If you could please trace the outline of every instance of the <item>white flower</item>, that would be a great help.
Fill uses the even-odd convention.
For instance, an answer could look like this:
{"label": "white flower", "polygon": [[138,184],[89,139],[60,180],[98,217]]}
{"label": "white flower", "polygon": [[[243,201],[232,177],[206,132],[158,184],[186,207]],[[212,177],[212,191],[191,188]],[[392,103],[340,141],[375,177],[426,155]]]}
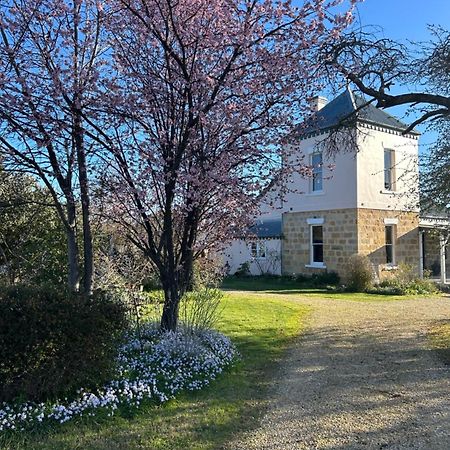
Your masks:
{"label": "white flower", "polygon": [[210,330],[197,330],[194,335],[181,327],[177,332],[161,332],[150,323],[142,327],[141,333],[133,332],[128,333],[126,343],[121,347],[117,360],[118,366],[118,378],[94,392],[89,392],[82,388],[77,391],[77,397],[70,402],[66,399],[52,404],[41,403],[37,404],[26,403],[19,405],[0,405],[0,431],[22,429],[48,421],[64,423],[75,417],[85,416],[94,416],[97,409],[104,409],[110,417],[122,405],[137,407],[146,399],[153,399],[162,403],[168,400],[184,389],[197,390],[206,386],[228,365],[232,363],[237,356],[236,351],[229,338]]}

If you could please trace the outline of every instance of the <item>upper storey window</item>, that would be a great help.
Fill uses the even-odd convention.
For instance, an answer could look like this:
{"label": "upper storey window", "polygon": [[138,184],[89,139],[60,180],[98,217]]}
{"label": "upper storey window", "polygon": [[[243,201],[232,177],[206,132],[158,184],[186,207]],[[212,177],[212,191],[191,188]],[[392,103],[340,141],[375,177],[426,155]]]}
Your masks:
{"label": "upper storey window", "polygon": [[320,153],[316,153],[312,154],[311,159],[311,164],[313,169],[312,180],[312,192],[318,192],[323,190],[323,159],[321,151]]}
{"label": "upper storey window", "polygon": [[384,189],[390,191],[395,191],[395,167],[394,169],[395,161],[395,154],[393,150],[389,149],[385,149],[384,152]]}

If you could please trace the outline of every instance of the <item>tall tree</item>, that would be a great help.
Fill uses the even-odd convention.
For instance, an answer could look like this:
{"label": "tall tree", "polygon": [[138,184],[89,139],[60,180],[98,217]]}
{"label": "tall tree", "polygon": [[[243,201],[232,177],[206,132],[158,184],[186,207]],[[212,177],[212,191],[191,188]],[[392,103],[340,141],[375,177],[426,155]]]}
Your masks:
{"label": "tall tree", "polygon": [[[422,209],[449,213],[450,183],[448,174],[450,163],[449,123],[450,119],[450,31],[438,26],[431,26],[430,30],[432,37],[430,42],[411,43],[407,46],[391,39],[381,38],[375,33],[359,30],[342,35],[338,41],[325,46],[323,50],[323,60],[334,76],[336,71],[367,97],[367,102],[375,102],[379,108],[388,108],[401,105],[409,106],[409,111],[414,118],[403,132],[406,134],[419,124],[424,124],[438,134],[438,139],[423,157],[420,188]],[[395,84],[402,93],[392,94],[391,89]]]}
{"label": "tall tree", "polygon": [[432,145],[430,150],[422,159],[421,175],[420,180],[421,206],[423,211],[445,214],[450,217],[450,142],[449,138],[450,128],[450,120],[448,119],[439,124],[438,130],[439,135],[437,141]]}
{"label": "tall tree", "polygon": [[[339,2],[311,1],[297,8],[290,1],[252,0],[114,0],[118,13],[111,17],[109,25],[119,77],[105,106],[109,117],[115,117],[108,130],[97,130],[99,139],[114,155],[114,164],[108,173],[113,183],[113,198],[110,202],[113,220],[119,217],[131,240],[149,257],[159,273],[165,296],[161,328],[174,330],[177,325],[179,301],[191,281],[193,259],[206,248],[223,244],[255,214],[256,199],[271,179],[280,175],[281,152],[288,152],[282,141],[300,114],[306,110],[306,100],[321,87],[318,48],[334,39],[351,20],[351,13],[334,14],[333,9]],[[302,161],[299,157],[295,165],[283,168],[284,174],[301,169]]]}
{"label": "tall tree", "polygon": [[[430,28],[433,38],[430,42],[420,42],[406,46],[396,41],[386,38],[379,38],[377,33],[361,30],[343,34],[340,39],[325,46],[322,55],[325,65],[343,76],[380,108],[388,108],[401,105],[411,106],[417,117],[403,133],[407,134],[416,126],[423,123],[434,123],[450,117],[450,31],[436,26]],[[404,93],[394,94],[390,92],[394,84],[404,86]]]}
{"label": "tall tree", "polygon": [[[102,30],[103,14],[101,3],[94,0],[8,0],[2,4],[0,24],[0,150],[4,158],[3,163],[6,169],[26,171],[38,176],[50,193],[67,235],[68,271],[68,285],[71,290],[77,291],[82,277],[84,292],[88,294],[92,291],[93,264],[92,236],[90,222],[89,166],[88,159],[91,147],[85,117],[93,114],[90,110],[91,104],[98,94],[98,79],[105,60],[103,54],[105,47]],[[79,247],[80,234],[83,245],[83,252]],[[78,219],[79,208],[82,218]]]}

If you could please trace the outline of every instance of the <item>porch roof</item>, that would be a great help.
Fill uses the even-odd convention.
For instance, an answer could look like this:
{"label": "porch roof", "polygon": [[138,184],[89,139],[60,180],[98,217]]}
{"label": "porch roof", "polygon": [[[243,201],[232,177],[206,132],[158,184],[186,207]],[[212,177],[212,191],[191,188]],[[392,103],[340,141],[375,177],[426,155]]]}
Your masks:
{"label": "porch roof", "polygon": [[442,215],[441,216],[435,215],[421,215],[419,218],[419,227],[424,228],[441,228],[450,227],[450,217]]}

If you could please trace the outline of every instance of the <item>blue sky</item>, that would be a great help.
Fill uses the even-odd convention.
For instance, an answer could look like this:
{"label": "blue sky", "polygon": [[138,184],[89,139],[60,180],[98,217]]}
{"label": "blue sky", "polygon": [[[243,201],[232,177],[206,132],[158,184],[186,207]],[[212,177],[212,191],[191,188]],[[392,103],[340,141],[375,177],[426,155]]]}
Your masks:
{"label": "blue sky", "polygon": [[384,29],[384,33],[386,37],[402,40],[405,44],[408,40],[425,40],[430,37],[427,25],[432,24],[439,24],[448,28],[450,21],[450,0],[366,0],[358,5],[358,15],[363,25],[379,25]]}
{"label": "blue sky", "polygon": [[[406,45],[411,41],[426,41],[432,39],[428,25],[440,25],[448,29],[450,22],[450,0],[366,0],[358,4],[357,8],[356,17],[362,26],[380,26],[385,37],[397,40]],[[428,144],[436,140],[436,133],[426,132],[423,126],[418,128],[423,134],[420,140],[422,151],[426,151]],[[407,109],[399,107],[387,110],[401,119]],[[398,93],[407,90],[408,87],[395,86],[391,92]],[[404,117],[403,121],[410,121],[412,116]]]}

